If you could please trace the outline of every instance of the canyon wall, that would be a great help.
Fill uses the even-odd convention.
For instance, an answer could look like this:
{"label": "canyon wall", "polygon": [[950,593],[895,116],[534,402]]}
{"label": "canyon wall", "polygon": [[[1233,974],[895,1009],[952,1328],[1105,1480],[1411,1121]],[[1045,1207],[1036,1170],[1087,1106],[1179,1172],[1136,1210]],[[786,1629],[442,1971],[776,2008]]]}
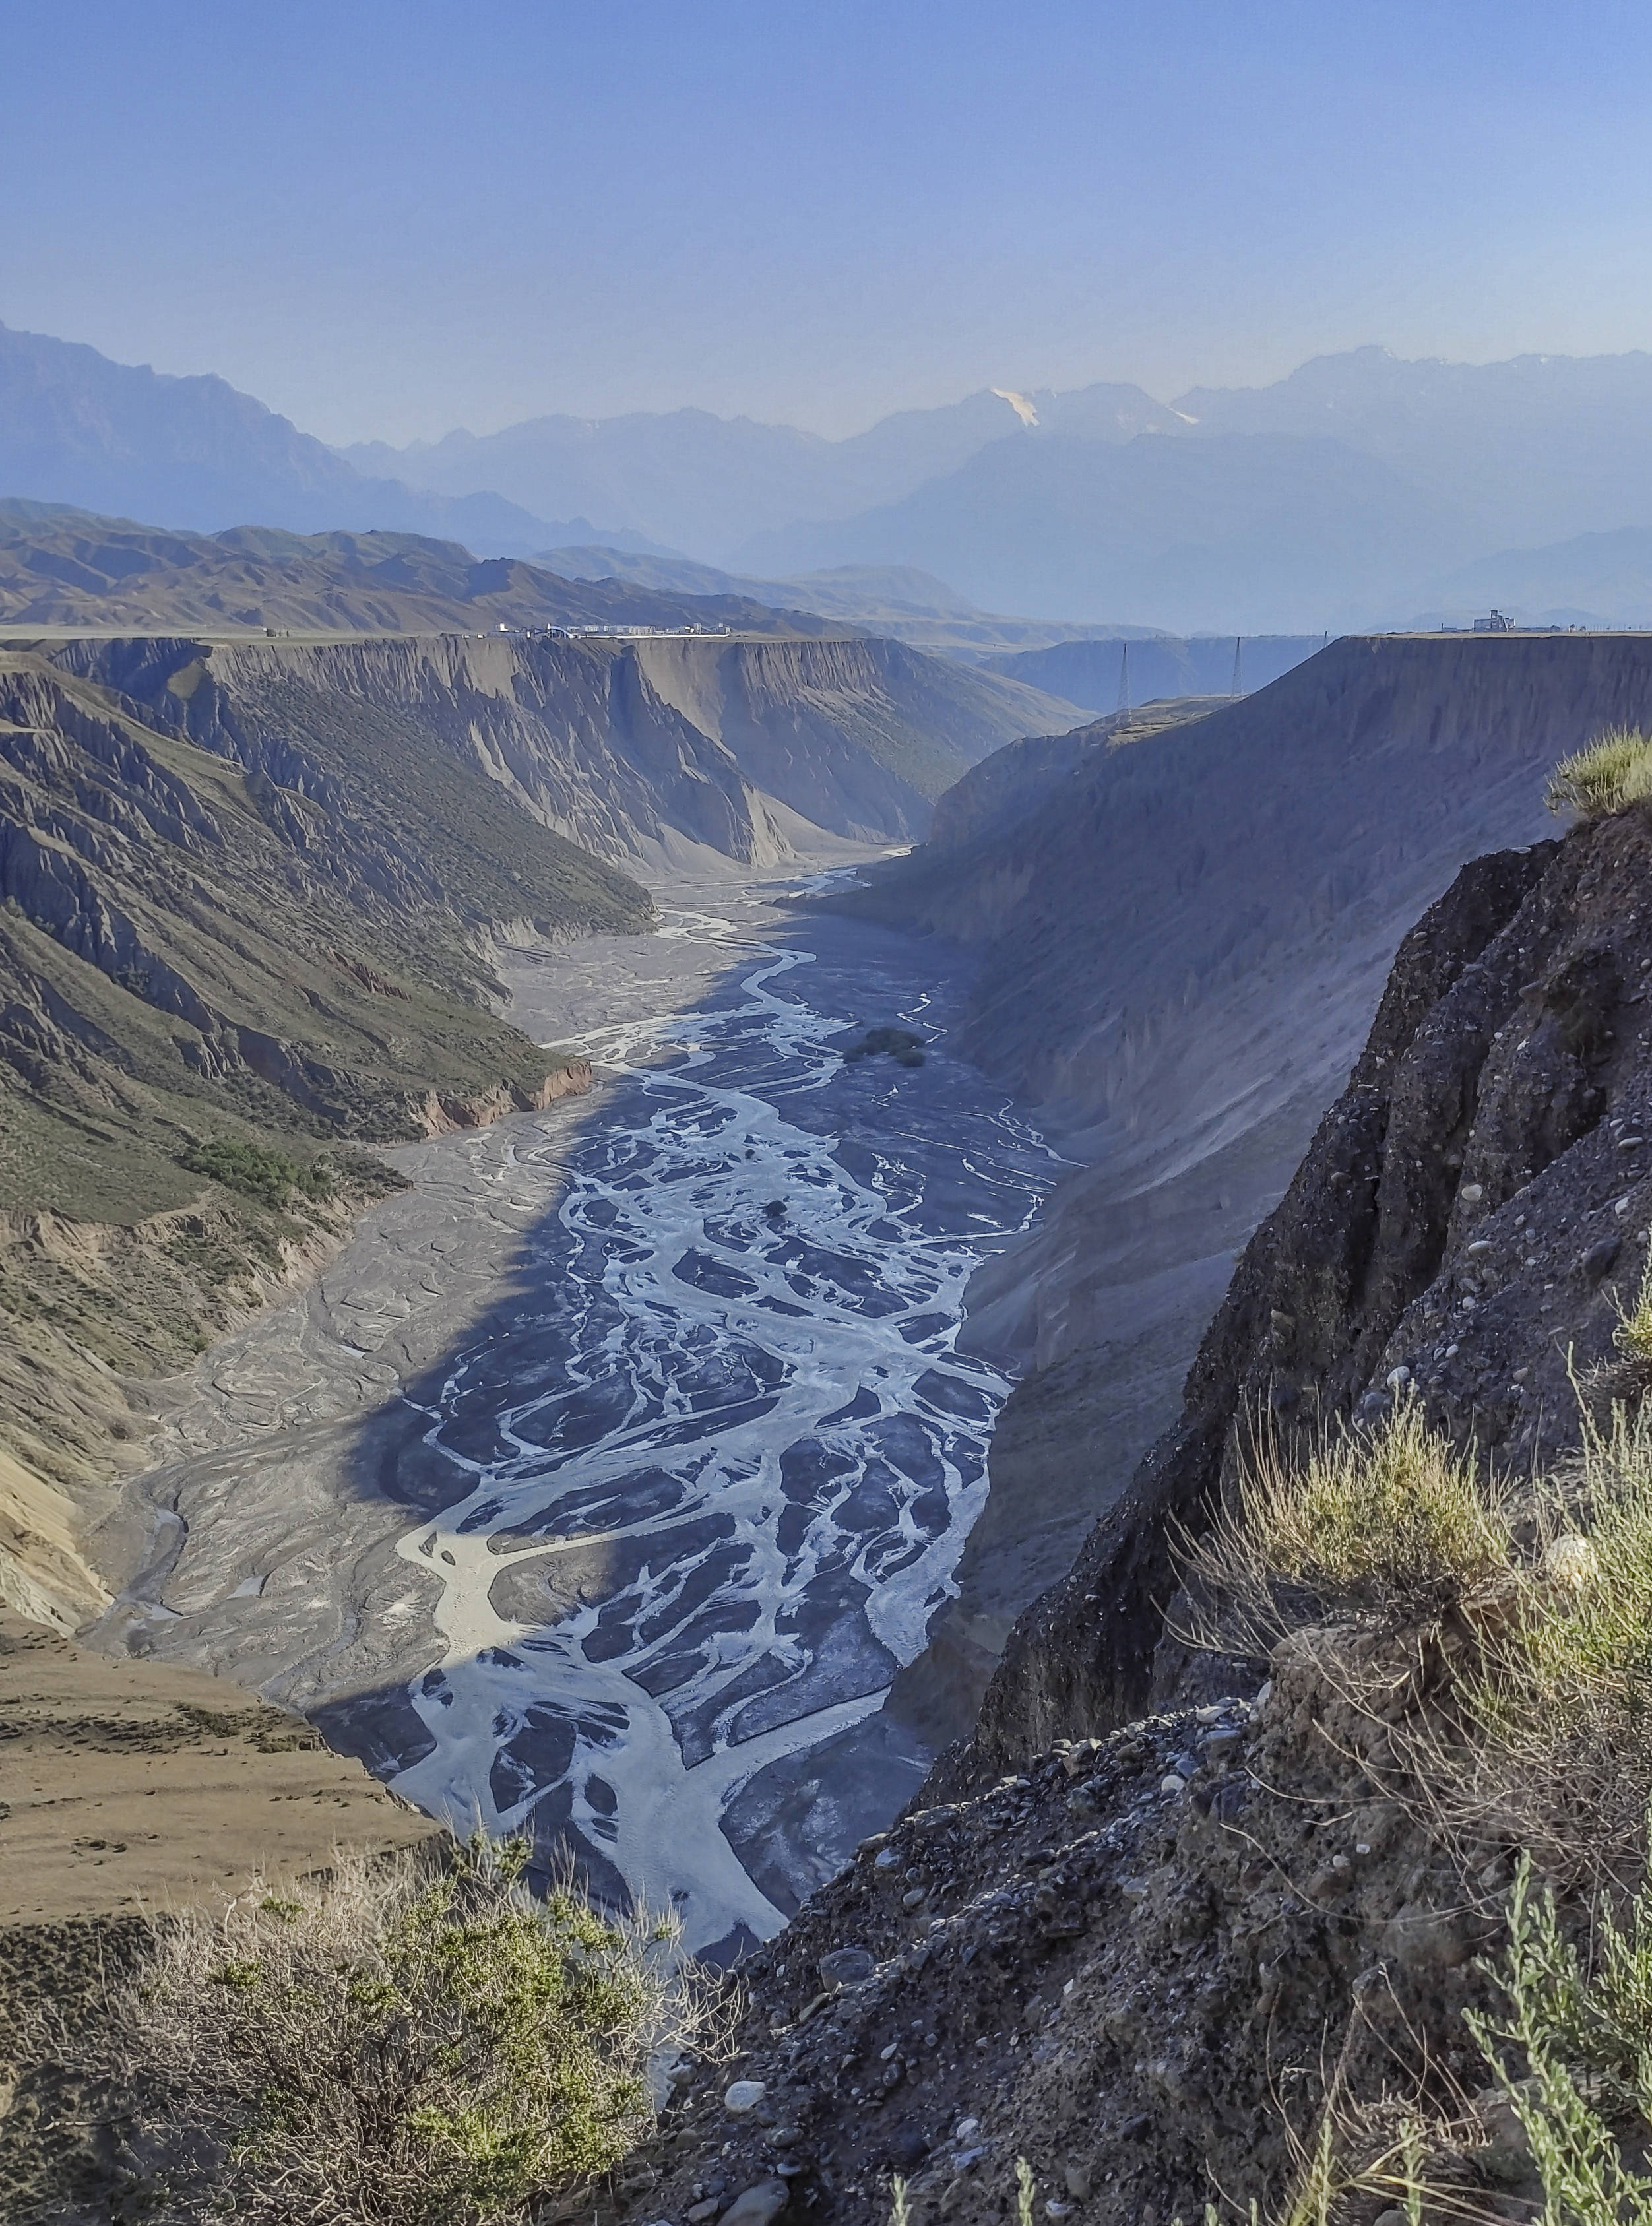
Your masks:
{"label": "canyon wall", "polygon": [[[905,1678],[897,1701],[933,1740],[965,1730],[1018,1612],[1065,1572],[1080,1542],[1178,1409],[1185,1372],[1252,1230],[1279,1200],[1320,1116],[1351,1068],[1401,937],[1467,859],[1552,833],[1543,786],[1556,758],[1609,724],[1652,719],[1652,642],[1626,636],[1449,637],[1342,640],[1252,697],[1117,748],[1047,745],[1031,770],[1045,791],[1033,810],[875,869],[857,908],[927,928],[977,951],[981,969],[963,1040],[969,1053],[1033,1103],[1082,1169],[1064,1180],[1032,1242],[981,1272],[971,1295],[976,1335],[1020,1352],[1027,1371],[1001,1418],[993,1451],[993,1494],[959,1572],[963,1594],[936,1619],[930,1650]],[[1066,749],[1073,762],[1052,781],[1047,760]],[[977,790],[994,774],[989,760],[965,784]]]}
{"label": "canyon wall", "polygon": [[234,754],[305,742],[347,750],[390,722],[404,739],[480,768],[543,824],[599,855],[621,862],[681,863],[710,854],[742,864],[769,865],[824,834],[862,844],[907,843],[926,832],[933,798],[978,759],[1067,708],[1014,681],[971,671],[893,642],[854,637],[772,640],[703,635],[607,637],[447,633],[298,641],[80,641],[53,653],[61,664],[130,693],[155,711],[181,715],[192,738]]}

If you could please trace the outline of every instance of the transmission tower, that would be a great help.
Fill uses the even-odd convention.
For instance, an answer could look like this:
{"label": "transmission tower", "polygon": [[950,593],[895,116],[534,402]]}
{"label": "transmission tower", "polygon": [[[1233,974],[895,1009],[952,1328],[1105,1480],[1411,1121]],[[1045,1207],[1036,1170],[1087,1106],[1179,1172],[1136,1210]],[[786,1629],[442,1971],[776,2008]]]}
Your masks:
{"label": "transmission tower", "polygon": [[1128,715],[1130,709],[1128,677],[1128,640],[1121,645],[1121,659],[1118,698],[1118,710],[1120,714]]}
{"label": "transmission tower", "polygon": [[1236,636],[1235,652],[1231,694],[1236,698],[1243,693],[1242,666],[1242,638]]}

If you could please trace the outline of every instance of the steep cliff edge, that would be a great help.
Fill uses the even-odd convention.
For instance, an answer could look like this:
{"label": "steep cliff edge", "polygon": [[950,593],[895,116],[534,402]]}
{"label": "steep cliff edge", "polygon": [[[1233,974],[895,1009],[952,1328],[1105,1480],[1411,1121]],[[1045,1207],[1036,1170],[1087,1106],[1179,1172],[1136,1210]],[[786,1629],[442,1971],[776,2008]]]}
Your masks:
{"label": "steep cliff edge", "polygon": [[1552,833],[1542,788],[1555,759],[1605,725],[1652,716],[1652,640],[1624,635],[1497,639],[1439,636],[1343,640],[1254,696],[1121,749],[1084,750],[1032,812],[944,851],[928,847],[874,869],[855,906],[927,927],[976,950],[982,967],[963,1041],[1026,1099],[1083,1169],[1063,1180],[1031,1242],[982,1271],[969,1294],[975,1335],[1020,1350],[1026,1369],[994,1433],[991,1498],[959,1568],[960,1597],[935,1619],[928,1653],[905,1676],[896,1702],[933,1742],[965,1731],[1015,1615],[1065,1570],[1086,1531],[1179,1409],[1184,1375],[1250,1232],[1280,1197],[1321,1113],[1356,1059],[1401,937],[1470,857]]}
{"label": "steep cliff edge", "polygon": [[1188,1661],[1162,1634],[1162,1610],[1175,1587],[1172,1535],[1196,1535],[1234,1479],[1242,1439],[1267,1415],[1284,1441],[1354,1412],[1366,1421],[1386,1411],[1394,1383],[1415,1383],[1429,1415],[1485,1460],[1522,1471],[1548,1466],[1579,1437],[1577,1381],[1611,1380],[1614,1334],[1639,1285],[1652,1213],[1652,818],[1639,808],[1524,852],[1488,857],[1467,868],[1403,943],[1370,1035],[1345,1090],[1325,1116],[1282,1202],[1252,1237],[1189,1375],[1182,1413],[1089,1536],[1070,1574],[1020,1619],[988,1689],[971,1746],[949,1772],[975,1777],[1071,1729],[1102,1729],[1181,1687]]}
{"label": "steep cliff edge", "polygon": [[[970,862],[1001,846],[1011,830],[1029,819],[1064,785],[1090,752],[1118,749],[1206,714],[1217,706],[1210,697],[1187,696],[1156,700],[1134,712],[1121,711],[1064,734],[1021,737],[977,763],[937,799],[922,866],[911,862],[894,888],[897,905],[906,905],[918,880],[937,872],[948,854]],[[973,923],[973,939],[980,939],[983,923],[978,916]]]}
{"label": "steep cliff edge", "polygon": [[[1290,1466],[1339,1421],[1368,1448],[1402,1391],[1486,1473],[1551,1473],[1580,1441],[1579,1400],[1644,1399],[1646,1370],[1629,1378],[1614,1336],[1641,1283],[1652,1208],[1652,808],[1642,804],[1538,846],[1472,862],[1404,938],[1363,1051],[1279,1205],[1254,1233],[1188,1380],[1183,1413],[1096,1529],[1069,1577],[1018,1624],[970,1744],[947,1758],[913,1805],[750,1962],[738,2060],[686,2077],[619,2207],[627,2219],[721,2212],[746,2189],[787,2187],[789,2204],[831,2219],[882,2220],[898,2173],[912,2220],[978,2226],[1011,2213],[1018,2158],[1028,2159],[1044,2210],[1115,2226],[1195,2216],[1323,2216],[1370,2226],[1402,2197],[1398,2130],[1407,2116],[1445,2217],[1535,2217],[1542,2203],[1536,2147],[1463,2019],[1493,2007],[1519,1839],[1505,1816],[1448,1828],[1388,1734],[1435,1692],[1476,1627],[1448,1610],[1398,1629],[1378,1612],[1291,1634],[1273,1652],[1270,1675],[1182,1646],[1174,1532],[1198,1535],[1262,1427]],[[1389,2164],[1322,2210],[1286,2208],[1324,2125],[1345,2156],[1386,2153]],[[1560,1924],[1571,1937],[1589,1918],[1561,1877]]]}

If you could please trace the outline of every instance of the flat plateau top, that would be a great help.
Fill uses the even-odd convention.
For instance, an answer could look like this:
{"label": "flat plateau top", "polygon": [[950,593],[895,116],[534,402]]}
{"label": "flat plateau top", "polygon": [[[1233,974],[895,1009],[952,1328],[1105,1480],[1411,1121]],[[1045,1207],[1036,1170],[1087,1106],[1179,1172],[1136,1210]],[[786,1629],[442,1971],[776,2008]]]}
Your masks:
{"label": "flat plateau top", "polygon": [[[171,624],[92,626],[0,625],[0,643],[21,646],[81,640],[185,639],[211,644],[282,646],[345,645],[380,640],[440,639],[523,641],[531,638],[525,628],[502,634],[495,628],[278,629],[272,635],[263,626],[201,626],[181,620]],[[846,627],[837,633],[802,635],[766,632],[638,628],[534,629],[531,639],[556,638],[596,644],[636,640],[705,641],[722,645],[858,640],[868,638],[867,631]]]}
{"label": "flat plateau top", "polygon": [[34,1623],[0,1613],[0,1929],[225,1898],[257,1873],[293,1875],[325,1865],[335,1846],[408,1847],[431,1840],[438,1828],[390,1796],[354,1761],[329,1752],[308,1725],[221,1679],[144,1661],[105,1657]]}

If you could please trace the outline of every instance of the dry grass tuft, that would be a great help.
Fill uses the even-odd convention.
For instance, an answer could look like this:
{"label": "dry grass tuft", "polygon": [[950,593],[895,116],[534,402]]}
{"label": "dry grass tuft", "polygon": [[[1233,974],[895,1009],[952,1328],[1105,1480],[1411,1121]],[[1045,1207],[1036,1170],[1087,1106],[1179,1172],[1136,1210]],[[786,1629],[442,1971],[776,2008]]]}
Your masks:
{"label": "dry grass tuft", "polygon": [[1618,1326],[1613,1339],[1618,1350],[1638,1375],[1652,1370],[1652,1239],[1649,1240],[1648,1253],[1635,1301],[1628,1311],[1620,1310]]}
{"label": "dry grass tuft", "polygon": [[1513,1551],[1515,1508],[1505,1490],[1480,1482],[1474,1458],[1431,1427],[1414,1394],[1401,1393],[1388,1420],[1370,1433],[1340,1427],[1327,1434],[1300,1464],[1287,1460],[1271,1435],[1261,1435],[1242,1468],[1236,1504],[1223,1510],[1207,1536],[1185,1545],[1181,1560],[1191,1591],[1213,1603],[1215,1627],[1198,1637],[1221,1650],[1266,1656],[1287,1633],[1311,1624],[1342,1621],[1399,1628],[1437,1619],[1455,1602],[1508,1571]]}
{"label": "dry grass tuft", "polygon": [[1583,749],[1560,760],[1550,779],[1546,799],[1553,812],[1572,811],[1585,820],[1613,813],[1652,793],[1652,737],[1641,729],[1623,727],[1607,730]]}
{"label": "dry grass tuft", "polygon": [[1315,1653],[1344,1702],[1383,1725],[1384,1791],[1414,1805],[1451,1838],[1528,1848],[1553,1876],[1629,1881],[1637,1867],[1652,1778],[1652,1406],[1614,1405],[1605,1426],[1583,1414],[1581,1451],[1564,1473],[1522,1490],[1477,1477],[1474,1459],[1429,1426],[1415,1397],[1401,1396],[1390,1419],[1371,1433],[1339,1429],[1294,1464],[1266,1440],[1243,1466],[1234,1504],[1184,1555],[1184,1583],[1197,1606],[1190,1639],[1211,1650],[1272,1659],[1291,1634],[1325,1625],[1414,1636],[1419,1672],[1366,1689],[1355,1655],[1330,1644]]}
{"label": "dry grass tuft", "polygon": [[1452,1738],[1419,1750],[1415,1764],[1446,1820],[1528,1848],[1553,1874],[1629,1879],[1638,1867],[1647,1802],[1652,1796],[1652,1411],[1615,1406],[1605,1428],[1585,1417],[1582,1449],[1573,1471],[1544,1491],[1536,1539],[1512,1569],[1512,1603],[1495,1641],[1459,1670],[1452,1698],[1457,1726]]}
{"label": "dry grass tuft", "polygon": [[566,1882],[537,1902],[521,1881],[526,1848],[476,1842],[449,1873],[431,1879],[415,1860],[339,1853],[326,1880],[249,1891],[219,1917],[192,1909],[168,1920],[137,1981],[116,1988],[90,2036],[44,2035],[60,2060],[111,2086],[129,2111],[139,2148],[158,2160],[171,2219],[206,2221],[229,2216],[260,2226],[478,2226],[518,2218],[533,2198],[569,2190],[616,2164],[652,2122],[645,2072],[657,2050],[691,2038],[713,2007],[677,1957],[670,1926],[606,1918]]}

